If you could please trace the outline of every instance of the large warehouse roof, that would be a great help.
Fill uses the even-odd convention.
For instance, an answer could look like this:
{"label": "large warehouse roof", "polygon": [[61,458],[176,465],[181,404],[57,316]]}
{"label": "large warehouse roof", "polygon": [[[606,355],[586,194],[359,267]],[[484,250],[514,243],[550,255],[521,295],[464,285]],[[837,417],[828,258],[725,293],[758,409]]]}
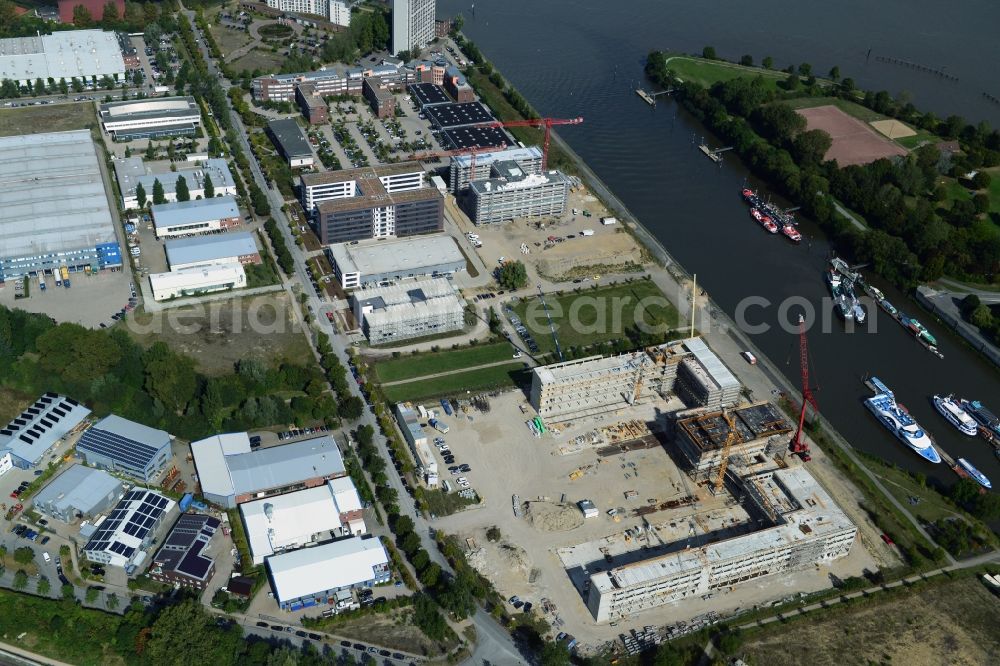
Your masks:
{"label": "large warehouse roof", "polygon": [[221,259],[255,254],[259,252],[256,243],[252,234],[248,232],[233,232],[223,234],[193,237],[170,240],[165,241],[165,250],[169,266],[186,265],[200,263],[209,263]]}
{"label": "large warehouse roof", "polygon": [[336,443],[331,436],[327,435],[251,452],[247,433],[231,433],[210,437],[191,444],[203,492],[221,496],[237,495],[290,485],[312,478],[341,474],[346,471],[342,457]]}
{"label": "large warehouse roof", "polygon": [[175,193],[177,177],[183,175],[190,191],[203,189],[204,177],[206,173],[210,176],[214,187],[218,192],[222,187],[233,188],[235,184],[226,160],[218,158],[210,158],[200,164],[196,163],[180,168],[175,172],[151,173],[140,156],[114,160],[114,169],[123,198],[135,196],[137,185],[141,183],[148,199],[151,199],[155,181],[159,180],[166,194]]}
{"label": "large warehouse roof", "polygon": [[72,78],[124,74],[125,65],[115,33],[98,30],[55,31],[52,35],[46,35],[0,39],[0,80],[7,79],[18,81],[52,78],[57,81],[64,77],[68,83]]}
{"label": "large warehouse roof", "polygon": [[422,268],[455,262],[465,262],[465,258],[452,237],[446,234],[439,234],[394,240],[375,241],[358,245],[340,244],[330,246],[330,251],[340,271],[347,273],[359,272],[363,275],[390,273],[403,274],[418,271]]}
{"label": "large warehouse roof", "polygon": [[100,115],[105,121],[112,120],[120,120],[170,118],[200,113],[194,97],[184,96],[178,97],[155,98],[138,100],[130,100],[100,104]]}
{"label": "large warehouse roof", "polygon": [[388,567],[388,557],[378,538],[367,538],[353,537],[310,548],[306,548],[273,556],[267,560],[275,590],[275,595],[282,601],[293,600],[329,590],[344,588],[375,579],[375,570]]}
{"label": "large warehouse roof", "polygon": [[231,196],[223,196],[209,199],[204,199],[154,205],[151,209],[154,223],[157,228],[180,226],[202,222],[226,219],[241,216],[235,199]]}
{"label": "large warehouse roof", "polygon": [[268,128],[272,136],[287,159],[299,157],[312,157],[312,151],[306,139],[302,129],[294,119],[275,119],[268,122]]}
{"label": "large warehouse roof", "polygon": [[33,499],[33,505],[46,505],[51,511],[61,514],[73,511],[88,514],[108,496],[120,490],[123,486],[122,482],[104,471],[77,464],[71,466],[37,493]]}
{"label": "large warehouse roof", "polygon": [[96,151],[89,130],[0,137],[0,257],[29,257],[97,247],[101,243],[116,242],[114,222],[105,191]]}
{"label": "large warehouse roof", "polygon": [[91,411],[73,399],[49,392],[43,395],[0,430],[0,451],[7,449],[21,459],[33,464],[57,441],[79,425]]}
{"label": "large warehouse roof", "polygon": [[[329,540],[331,532],[341,527],[340,515],[332,488],[325,484],[320,486],[244,503],[240,507],[248,541],[255,565],[261,563],[276,552],[294,547],[300,547],[315,540]],[[314,535],[320,535],[318,539],[314,539]]]}

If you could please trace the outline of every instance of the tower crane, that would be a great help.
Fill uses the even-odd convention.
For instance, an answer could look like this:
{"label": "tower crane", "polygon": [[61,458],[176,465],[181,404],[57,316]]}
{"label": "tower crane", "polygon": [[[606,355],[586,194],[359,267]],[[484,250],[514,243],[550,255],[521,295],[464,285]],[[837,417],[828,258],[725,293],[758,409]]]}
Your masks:
{"label": "tower crane", "polygon": [[542,167],[543,172],[547,167],[547,162],[551,136],[551,127],[559,125],[575,125],[580,124],[584,121],[582,117],[568,119],[546,118],[539,118],[514,121],[497,121],[481,124],[482,127],[508,128],[515,127],[527,127],[544,128],[544,134]]}
{"label": "tower crane", "polygon": [[737,437],[737,433],[735,423],[731,415],[723,410],[722,417],[726,422],[728,430],[722,449],[720,462],[714,483],[714,494],[718,495],[722,491],[724,484],[724,480],[727,469],[732,446]]}
{"label": "tower crane", "polygon": [[798,455],[804,461],[810,461],[808,445],[802,438],[807,405],[811,403],[818,412],[818,406],[809,383],[809,372],[808,351],[806,329],[804,317],[800,314],[799,321],[799,343],[802,392],[802,403],[797,430],[790,446],[791,453]]}
{"label": "tower crane", "polygon": [[450,150],[432,151],[421,153],[410,154],[407,159],[410,160],[422,161],[442,157],[447,157],[465,155],[471,155],[470,176],[470,180],[475,179],[476,158],[477,154],[507,149],[508,145],[505,142],[496,146],[474,146]]}

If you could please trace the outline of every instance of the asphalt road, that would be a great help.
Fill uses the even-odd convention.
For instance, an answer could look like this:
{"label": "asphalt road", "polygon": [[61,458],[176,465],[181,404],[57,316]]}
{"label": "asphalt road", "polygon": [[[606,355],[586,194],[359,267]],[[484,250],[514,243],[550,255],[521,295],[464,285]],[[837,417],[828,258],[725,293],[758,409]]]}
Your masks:
{"label": "asphalt road", "polygon": [[[295,274],[285,283],[290,292],[293,283],[297,283],[308,298],[306,302],[318,315],[315,322],[329,336],[335,353],[346,368],[349,359],[346,351],[348,343],[323,316],[324,304],[312,288],[303,251],[294,241],[289,226],[289,221],[281,209],[284,202],[278,189],[271,189],[249,145],[246,129],[227,98],[230,117],[240,141],[242,149],[248,157],[256,184],[267,195],[271,208],[271,215],[275,220],[295,261]],[[485,661],[498,664],[526,664],[508,633],[490,616],[480,609],[472,619],[477,632],[477,640],[474,652],[466,663],[480,664]],[[421,538],[423,547],[434,561],[445,571],[454,573],[449,564],[439,551],[431,536],[431,526],[416,509],[414,503],[405,490],[398,475],[388,474],[390,484],[397,492],[400,509],[413,518],[416,532]],[[388,448],[369,405],[357,425],[370,425],[376,433],[375,441],[380,453],[386,461],[390,460]],[[211,74],[218,77],[223,88],[228,90],[230,83],[219,76],[219,70],[200,37],[197,42]],[[193,22],[194,13],[185,9],[184,14],[191,24],[197,37],[201,32]],[[358,385],[349,383],[351,393],[365,400]]]}

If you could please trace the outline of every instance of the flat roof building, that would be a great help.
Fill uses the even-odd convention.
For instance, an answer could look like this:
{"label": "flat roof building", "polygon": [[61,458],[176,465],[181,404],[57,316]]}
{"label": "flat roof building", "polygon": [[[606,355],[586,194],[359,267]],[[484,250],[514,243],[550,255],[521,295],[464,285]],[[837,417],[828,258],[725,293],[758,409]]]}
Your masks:
{"label": "flat roof building", "polygon": [[207,500],[225,508],[235,508],[238,504],[251,500],[324,484],[327,480],[345,476],[346,470],[339,448],[331,436],[326,435],[283,445],[252,451],[247,432],[216,435],[190,444],[203,493]]}
{"label": "flat roof building", "polygon": [[321,243],[328,244],[373,238],[400,237],[442,231],[444,202],[441,193],[427,184],[425,172],[419,163],[411,162],[372,167],[301,175],[301,188],[304,206],[307,212],[315,212],[315,223]]}
{"label": "flat roof building", "polygon": [[571,183],[570,179],[559,171],[548,171],[542,174],[533,174],[520,167],[515,161],[494,162],[492,168],[494,177],[486,180],[475,180],[470,182],[467,194],[462,200],[462,207],[476,225],[491,224],[522,218],[560,216],[565,210]]}
{"label": "flat roof building", "polygon": [[446,129],[487,123],[496,121],[487,109],[481,102],[476,101],[472,102],[452,103],[428,106],[424,112],[435,128]]}
{"label": "flat roof building", "polygon": [[856,537],[857,528],[807,470],[801,466],[749,475],[742,480],[749,506],[766,528],[692,548],[688,539],[664,545],[668,553],[642,559],[591,575],[587,605],[597,622],[612,621],[686,598],[712,593],[746,581],[820,565],[847,555]]}
{"label": "flat roof building", "polygon": [[691,406],[699,406],[715,409],[737,403],[741,396],[741,385],[733,374],[718,357],[700,338],[693,338],[682,343],[692,354],[682,362],[678,375],[677,392],[679,397]]}
{"label": "flat roof building", "polygon": [[117,37],[114,32],[97,30],[55,31],[51,34],[0,39],[0,80],[9,79],[23,86],[38,79],[71,82],[74,78],[80,80],[109,76],[116,81],[124,77],[126,68]]}
{"label": "flat roof building", "polygon": [[328,481],[323,485],[241,504],[240,512],[254,564],[262,564],[266,558],[280,552],[296,549],[340,537],[365,534],[367,530],[362,516],[363,508],[350,478],[342,477]]}
{"label": "flat roof building", "polygon": [[214,292],[245,288],[247,284],[246,272],[242,264],[237,263],[203,265],[182,268],[165,273],[151,273],[148,277],[154,300],[161,301],[175,298],[192,297]]}
{"label": "flat roof building", "polygon": [[[530,146],[525,148],[517,147],[476,154],[475,159],[470,155],[460,155],[451,157],[449,173],[450,188],[454,194],[467,188],[470,181],[488,179],[493,173],[492,169],[494,164],[500,162],[516,162],[524,173],[529,175],[542,173],[542,150],[536,146]],[[474,162],[475,171],[471,170]]]}
{"label": "flat roof building", "polygon": [[451,102],[443,87],[432,83],[423,82],[410,84],[407,88],[408,92],[412,96],[418,107],[422,109],[426,107],[438,104],[446,104]]}
{"label": "flat roof building", "polygon": [[38,492],[32,499],[33,508],[48,517],[69,523],[78,518],[90,519],[107,510],[123,497],[126,487],[124,483],[104,471],[74,464],[57,476]]}
{"label": "flat roof building", "polygon": [[394,117],[396,109],[396,100],[390,88],[390,85],[385,84],[380,77],[367,77],[364,81],[362,90],[364,98],[367,100],[374,115],[379,118],[390,118]]}
{"label": "flat roof building", "polygon": [[440,133],[442,145],[448,149],[457,150],[472,148],[489,149],[501,149],[505,148],[513,143],[512,139],[502,128],[469,126],[445,129]]}
{"label": "flat roof building", "polygon": [[362,323],[362,328],[372,346],[406,339],[460,330],[464,327],[464,304],[448,280],[441,278],[436,278],[356,291],[350,296],[356,317]]}
{"label": "flat roof building", "polygon": [[179,176],[184,176],[191,200],[205,199],[205,184],[207,179],[211,182],[214,192],[213,197],[234,196],[238,193],[227,163],[224,159],[214,158],[178,163],[176,172],[153,173],[143,161],[141,157],[130,157],[114,160],[114,170],[122,197],[122,204],[125,209],[139,209],[137,190],[139,183],[144,188],[147,206],[152,202],[155,184],[158,179],[163,188],[165,201],[170,202],[177,202],[176,185]]}
{"label": "flat roof building", "polygon": [[89,130],[0,137],[0,282],[24,276],[52,272],[66,266],[70,272],[96,271],[123,265],[115,227],[115,219],[109,205],[100,168],[99,158]]}
{"label": "flat roof building", "polygon": [[329,108],[326,102],[316,91],[315,85],[311,83],[306,83],[297,86],[295,90],[295,99],[305,119],[312,125],[326,123],[329,119]]}
{"label": "flat roof building", "polygon": [[295,611],[306,607],[331,603],[338,591],[364,587],[371,587],[389,581],[391,574],[388,555],[378,538],[351,537],[346,539],[275,555],[266,559],[268,571],[275,597],[283,610]]}
{"label": "flat roof building", "polygon": [[45,454],[64,437],[77,429],[90,413],[89,409],[75,400],[48,391],[0,430],[0,456],[6,461],[4,465],[9,470],[8,464],[25,470],[37,466]]}
{"label": "flat roof building", "polygon": [[105,132],[109,133],[115,141],[126,141],[145,138],[158,138],[176,136],[193,136],[201,122],[200,111],[197,103],[193,97],[166,97],[131,100],[101,104],[99,108],[99,116]]}
{"label": "flat roof building", "polygon": [[83,458],[87,464],[100,468],[125,474],[149,483],[157,476],[171,457],[171,437],[167,432],[149,427],[111,414],[97,422],[81,436],[76,446],[77,454]]}
{"label": "flat roof building", "polygon": [[420,419],[418,414],[410,403],[397,403],[396,408],[396,419],[404,438],[409,446],[414,459],[420,467],[427,487],[436,488],[439,482],[438,466],[430,448],[427,435],[420,423]]}
{"label": "flat roof building", "polygon": [[167,240],[164,245],[168,264],[171,270],[176,270],[211,265],[237,264],[261,264],[261,257],[253,234],[249,232],[232,232],[224,234],[173,239]]}
{"label": "flat roof building", "polygon": [[392,52],[397,53],[404,51],[418,51],[435,39],[435,22],[436,0],[392,0],[391,38]]}
{"label": "flat roof building", "polygon": [[103,521],[95,524],[95,531],[82,550],[87,559],[93,562],[125,568],[127,574],[131,575],[132,567],[141,565],[145,557],[145,550],[153,541],[156,532],[176,505],[174,501],[154,491],[136,488],[128,492]]}
{"label": "flat roof building", "polygon": [[164,543],[154,557],[149,572],[150,578],[169,585],[178,585],[200,590],[205,590],[215,571],[215,562],[207,553],[213,538],[222,523],[218,519],[207,515],[186,513],[181,515],[164,539]]}
{"label": "flat roof building", "polygon": [[237,201],[231,196],[219,196],[217,197],[153,205],[151,211],[155,232],[158,238],[196,234],[237,228],[243,223]]}
{"label": "flat roof building", "polygon": [[268,122],[268,134],[279,151],[290,166],[294,168],[313,165],[315,160],[310,146],[301,127],[294,119],[275,119]]}
{"label": "flat roof building", "polygon": [[364,242],[356,245],[343,243],[328,246],[327,254],[343,289],[352,289],[364,285],[376,284],[385,281],[407,278],[453,274],[466,269],[466,259],[451,236],[440,234],[405,239]]}

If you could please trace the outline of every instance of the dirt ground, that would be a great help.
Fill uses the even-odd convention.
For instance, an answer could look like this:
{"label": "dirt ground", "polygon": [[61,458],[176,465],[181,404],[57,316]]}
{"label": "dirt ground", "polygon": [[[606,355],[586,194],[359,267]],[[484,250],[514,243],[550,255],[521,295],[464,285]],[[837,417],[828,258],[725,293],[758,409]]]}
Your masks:
{"label": "dirt ground", "polygon": [[[656,424],[664,413],[678,409],[681,402],[660,400],[625,411],[561,425],[561,431],[536,438],[523,423],[534,414],[522,392],[509,392],[490,399],[490,413],[473,412],[444,418],[451,429],[445,438],[458,460],[473,467],[465,476],[485,501],[478,507],[435,520],[433,526],[468,542],[470,563],[492,580],[504,598],[516,594],[540,610],[546,598],[557,608],[544,616],[554,629],[585,636],[594,645],[617,636],[625,626],[663,625],[713,611],[724,615],[775,599],[830,587],[833,575],[844,579],[876,566],[864,548],[856,544],[850,555],[831,564],[751,582],[731,592],[720,592],[709,599],[692,599],[646,611],[614,627],[596,623],[585,604],[580,563],[602,559],[598,548],[609,547],[616,562],[629,558],[641,544],[624,540],[624,531],[650,522],[665,543],[684,539],[688,533],[690,515],[706,532],[747,518],[740,508],[727,506],[727,496],[715,497],[680,471],[668,452],[670,445],[639,449],[623,454],[599,456],[594,446],[575,447],[575,438],[626,419]],[[698,500],[695,510],[688,505],[635,518],[632,510],[650,504],[693,497]],[[599,516],[584,520],[575,503],[589,498],[599,510]],[[492,525],[500,530],[500,540],[490,543],[485,534]],[[512,495],[517,494],[523,517],[515,517],[512,508]]]}
{"label": "dirt ground", "polygon": [[825,156],[825,160],[836,160],[841,167],[852,165],[866,164],[881,158],[907,155],[904,149],[878,134],[864,123],[854,118],[832,105],[796,110],[807,122],[807,130],[818,129],[828,132],[833,141]]}
{"label": "dirt ground", "polygon": [[407,609],[387,614],[374,614],[343,623],[334,624],[328,629],[337,635],[350,639],[378,644],[392,650],[404,650],[410,653],[432,656],[440,655],[445,650],[454,646],[448,645],[443,646],[427,638],[410,620],[411,611]]}
{"label": "dirt ground", "polygon": [[749,663],[779,666],[892,663],[913,666],[945,664],[970,666],[1000,662],[1000,634],[996,630],[1000,617],[1000,600],[988,592],[974,577],[927,587],[915,593],[838,612],[813,621],[806,619],[794,622],[791,627],[770,629],[765,636],[745,645]]}
{"label": "dirt ground", "polygon": [[894,119],[873,121],[869,123],[870,125],[883,135],[891,139],[898,139],[916,135],[917,132],[905,124]]}
{"label": "dirt ground", "polygon": [[293,306],[285,293],[254,296],[207,303],[149,314],[141,313],[129,321],[128,329],[141,344],[148,346],[157,341],[164,341],[173,349],[189,355],[196,360],[201,371],[208,374],[219,374],[231,371],[236,362],[244,358],[256,358],[268,365],[277,364],[285,360],[300,363],[311,359],[308,344],[293,316]]}
{"label": "dirt ground", "polygon": [[84,102],[80,103],[53,104],[18,108],[0,109],[0,136],[6,136],[44,132],[68,131],[77,129],[97,127],[95,108],[94,103]]}

